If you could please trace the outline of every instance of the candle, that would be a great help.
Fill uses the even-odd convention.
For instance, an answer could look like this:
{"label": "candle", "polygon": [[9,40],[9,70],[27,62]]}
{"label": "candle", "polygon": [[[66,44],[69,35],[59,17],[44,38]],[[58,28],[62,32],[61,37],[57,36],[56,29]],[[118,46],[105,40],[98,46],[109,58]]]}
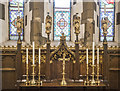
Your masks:
{"label": "candle", "polygon": [[28,48],[26,48],[26,64],[28,64]]}
{"label": "candle", "polygon": [[97,64],[99,64],[99,48],[97,48]]}
{"label": "candle", "polygon": [[104,15],[106,15],[106,5],[104,3]]}
{"label": "candle", "polygon": [[40,63],[40,47],[39,49],[39,65]]}
{"label": "candle", "polygon": [[86,59],[88,65],[88,47],[86,50]]}
{"label": "candle", "polygon": [[18,12],[20,12],[19,3],[18,1]]}
{"label": "candle", "polygon": [[33,41],[33,66],[34,64],[34,60],[35,62],[34,58],[35,54],[34,43]]}
{"label": "candle", "polygon": [[48,7],[47,11],[49,12],[49,2],[46,4],[48,4],[47,8]]}
{"label": "candle", "polygon": [[94,41],[93,43],[93,47],[92,45],[93,49],[92,47],[93,51],[93,59],[92,63],[94,66]]}

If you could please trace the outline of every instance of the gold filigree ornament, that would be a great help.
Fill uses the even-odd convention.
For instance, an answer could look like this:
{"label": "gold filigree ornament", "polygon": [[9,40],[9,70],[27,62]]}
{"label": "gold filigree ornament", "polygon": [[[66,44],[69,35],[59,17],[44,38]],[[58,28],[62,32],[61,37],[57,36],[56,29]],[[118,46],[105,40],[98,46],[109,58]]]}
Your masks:
{"label": "gold filigree ornament", "polygon": [[47,62],[44,60],[46,60],[46,56],[45,55],[41,55],[41,62],[43,63]]}

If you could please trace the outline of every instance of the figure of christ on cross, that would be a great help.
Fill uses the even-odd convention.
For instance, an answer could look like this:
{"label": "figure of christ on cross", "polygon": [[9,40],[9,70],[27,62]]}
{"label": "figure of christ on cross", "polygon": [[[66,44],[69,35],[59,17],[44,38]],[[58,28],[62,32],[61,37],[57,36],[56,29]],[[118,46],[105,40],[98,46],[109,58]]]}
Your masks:
{"label": "figure of christ on cross", "polygon": [[57,60],[62,61],[63,61],[63,65],[62,63],[63,67],[63,71],[62,75],[63,75],[61,84],[62,86],[67,85],[66,81],[65,80],[65,61],[69,61],[70,59],[71,58],[66,58],[65,59],[66,55],[67,54],[63,53],[63,58],[60,58]]}

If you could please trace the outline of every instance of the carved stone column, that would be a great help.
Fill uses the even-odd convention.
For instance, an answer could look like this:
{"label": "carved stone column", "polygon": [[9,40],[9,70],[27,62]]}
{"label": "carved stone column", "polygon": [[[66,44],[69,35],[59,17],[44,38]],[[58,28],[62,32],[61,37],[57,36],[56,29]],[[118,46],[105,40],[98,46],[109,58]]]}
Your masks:
{"label": "carved stone column", "polygon": [[78,65],[80,65],[79,60],[79,45],[78,36],[80,32],[80,16],[79,18],[78,13],[76,13],[73,17],[73,24],[75,31],[76,36],[75,45],[75,58],[76,62],[74,64],[74,77],[73,77],[75,81],[78,80],[79,80],[79,74],[80,76],[79,71],[80,66]]}
{"label": "carved stone column", "polygon": [[[16,62],[16,85],[14,86],[18,87],[20,82],[22,79],[22,68],[21,70],[22,64],[22,60],[21,47],[22,42],[21,41],[21,35],[20,37],[23,27],[23,21],[22,23],[23,19],[21,18],[19,17],[21,16],[17,16],[17,32],[19,37],[17,43],[17,49]],[[18,12],[19,14],[19,11]]]}
{"label": "carved stone column", "polygon": [[50,36],[52,23],[52,18],[49,14],[49,11],[47,17],[46,15],[46,20],[45,25],[46,23],[45,29],[46,27],[46,33],[48,38],[47,39],[47,49],[46,62],[46,73],[45,71],[46,78],[48,81],[51,80],[51,76],[50,72],[51,74],[50,70],[51,72],[50,67],[50,37],[49,39]]}
{"label": "carved stone column", "polygon": [[85,35],[84,39],[86,47],[87,46],[91,46],[93,41],[94,28],[95,26],[94,27],[94,23],[93,19],[89,20],[88,18],[87,21],[85,24]]}
{"label": "carved stone column", "polygon": [[103,30],[104,39],[103,42],[103,47],[104,51],[103,58],[103,75],[104,81],[107,85],[108,84],[109,76],[109,63],[108,56],[108,52],[107,45],[108,47],[107,43],[107,39],[106,39],[108,31],[107,33],[108,19],[108,17],[105,17],[105,18],[101,20],[101,24],[102,22],[101,26]]}
{"label": "carved stone column", "polygon": [[22,61],[21,48],[21,42],[18,42],[17,45],[17,49],[16,62],[16,82],[17,82],[16,86],[18,87],[19,86],[18,81],[22,80],[22,68],[21,70],[22,65]]}
{"label": "carved stone column", "polygon": [[87,46],[92,46],[93,36],[94,32],[95,34],[94,26],[95,28],[94,19],[94,12],[96,9],[96,2],[95,4],[94,0],[90,1],[92,2],[83,2],[83,12],[81,16],[82,16],[81,23],[84,24],[85,24],[85,28],[84,37],[85,35],[84,40],[84,45]]}
{"label": "carved stone column", "polygon": [[31,34],[30,38],[31,42],[34,41],[35,41],[35,43],[37,46],[40,45],[44,44],[46,42],[46,38],[42,37],[42,24],[44,21],[44,1],[39,1],[41,2],[31,2],[30,6],[31,4],[32,16],[31,27],[31,31],[30,36]]}

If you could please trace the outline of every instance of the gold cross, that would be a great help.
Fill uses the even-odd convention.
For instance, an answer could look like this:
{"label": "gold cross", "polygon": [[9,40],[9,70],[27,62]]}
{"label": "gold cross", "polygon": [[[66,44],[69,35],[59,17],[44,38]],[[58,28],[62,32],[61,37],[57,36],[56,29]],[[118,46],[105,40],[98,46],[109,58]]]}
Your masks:
{"label": "gold cross", "polygon": [[64,61],[69,61],[70,59],[71,58],[66,58],[65,59],[66,55],[67,54],[63,53],[63,58],[60,58],[57,60],[61,61],[66,62]]}
{"label": "gold cross", "polygon": [[67,54],[63,53],[63,58],[60,58],[57,60],[62,61],[63,61],[63,70],[62,74],[63,74],[61,85],[67,85],[66,81],[65,80],[65,61],[69,61],[70,59],[71,58],[66,58],[65,59],[66,55]]}

